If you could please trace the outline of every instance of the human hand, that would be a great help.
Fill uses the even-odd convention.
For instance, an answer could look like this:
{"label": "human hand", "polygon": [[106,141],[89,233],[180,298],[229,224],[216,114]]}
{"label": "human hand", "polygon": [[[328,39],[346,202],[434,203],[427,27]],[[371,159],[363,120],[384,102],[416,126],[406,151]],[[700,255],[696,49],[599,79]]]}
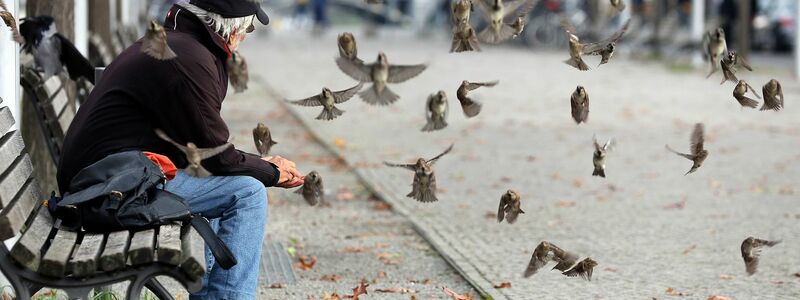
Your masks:
{"label": "human hand", "polygon": [[263,158],[261,158],[277,166],[279,171],[280,175],[278,182],[276,186],[283,188],[293,188],[304,184],[304,176],[297,171],[295,163],[280,156],[272,156]]}

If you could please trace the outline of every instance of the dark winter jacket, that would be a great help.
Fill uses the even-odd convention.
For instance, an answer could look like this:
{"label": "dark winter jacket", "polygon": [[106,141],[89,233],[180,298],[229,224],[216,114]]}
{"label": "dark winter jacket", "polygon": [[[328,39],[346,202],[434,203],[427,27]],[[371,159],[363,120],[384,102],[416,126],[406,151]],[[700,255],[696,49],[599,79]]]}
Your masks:
{"label": "dark winter jacket", "polygon": [[[181,169],[187,165],[186,159],[178,149],[157,137],[153,129],[161,127],[174,141],[184,144],[191,141],[201,148],[220,146],[229,140],[229,131],[220,114],[221,106],[227,91],[228,79],[225,63],[230,54],[222,38],[192,14],[178,6],[173,6],[168,13],[165,23],[169,47],[178,55],[175,59],[164,61],[156,60],[140,51],[141,41],[136,42],[122,53],[106,68],[100,81],[80,108],[66,135],[57,176],[59,189],[65,193],[70,181],[80,170],[108,155],[133,149],[153,152],[166,155]],[[280,173],[275,166],[256,155],[245,153],[230,147],[223,153],[203,161],[202,165],[215,175],[245,175],[254,177],[267,186],[276,185]]]}

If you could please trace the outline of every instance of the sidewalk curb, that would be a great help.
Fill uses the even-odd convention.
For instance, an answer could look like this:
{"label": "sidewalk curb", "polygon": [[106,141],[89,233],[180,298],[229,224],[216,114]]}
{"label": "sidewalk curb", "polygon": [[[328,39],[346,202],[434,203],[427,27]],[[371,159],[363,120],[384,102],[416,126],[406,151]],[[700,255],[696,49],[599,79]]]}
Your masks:
{"label": "sidewalk curb", "polygon": [[355,166],[330,143],[324,140],[296,110],[283,101],[279,101],[284,98],[262,78],[257,76],[252,80],[261,85],[270,97],[274,99],[285,109],[307,130],[318,144],[344,162],[369,191],[384,202],[390,205],[392,210],[409,220],[416,232],[420,234],[447,262],[451,266],[474,288],[478,291],[483,299],[492,300],[509,299],[493,287],[493,283],[484,277],[475,265],[470,263],[468,259],[448,242],[446,238],[422,220],[417,218],[412,214],[401,204],[386,193],[375,183],[367,179],[369,174]]}

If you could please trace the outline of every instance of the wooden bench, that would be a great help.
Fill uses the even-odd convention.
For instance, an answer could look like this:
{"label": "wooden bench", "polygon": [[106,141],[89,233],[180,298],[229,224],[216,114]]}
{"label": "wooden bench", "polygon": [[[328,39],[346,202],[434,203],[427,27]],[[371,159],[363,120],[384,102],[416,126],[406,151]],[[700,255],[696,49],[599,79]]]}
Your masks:
{"label": "wooden bench", "polygon": [[54,227],[55,221],[43,204],[43,198],[36,179],[32,177],[32,165],[21,136],[17,131],[7,132],[15,122],[8,107],[0,105],[0,133],[4,133],[0,139],[0,239],[5,240],[21,234],[20,238],[9,251],[4,242],[0,245],[0,268],[14,289],[17,299],[28,299],[43,286],[65,290],[71,299],[79,298],[86,299],[93,288],[123,281],[131,281],[125,299],[139,299],[143,287],[147,287],[163,300],[172,298],[154,278],[158,275],[170,276],[178,281],[192,293],[202,288],[202,279],[206,269],[204,252],[205,243],[193,228],[177,224],[136,232],[121,231],[98,234],[60,230]]}
{"label": "wooden bench", "polygon": [[115,56],[112,52],[99,34],[95,33],[91,33],[89,41],[89,59],[91,63],[95,66],[107,66],[111,63]]}
{"label": "wooden bench", "polygon": [[76,113],[74,105],[70,104],[62,80],[59,76],[52,76],[47,81],[43,81],[39,73],[31,68],[23,68],[21,76],[21,84],[24,90],[32,100],[35,108],[38,122],[44,135],[46,144],[55,165],[57,165],[60,158],[65,134]]}

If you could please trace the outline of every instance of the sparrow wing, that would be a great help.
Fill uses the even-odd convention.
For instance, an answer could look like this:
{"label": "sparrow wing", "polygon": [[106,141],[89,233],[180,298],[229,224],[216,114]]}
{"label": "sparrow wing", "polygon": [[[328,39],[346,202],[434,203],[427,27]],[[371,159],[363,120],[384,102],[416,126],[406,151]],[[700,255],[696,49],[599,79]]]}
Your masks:
{"label": "sparrow wing", "polygon": [[677,151],[673,149],[668,145],[665,145],[665,148],[669,151],[674,153],[678,155],[686,158],[690,160],[694,160],[694,156],[687,154],[682,153]]}
{"label": "sparrow wing", "polygon": [[574,37],[577,38],[577,32],[569,21],[569,20],[565,14],[561,14],[560,21],[560,23],[563,29],[571,36],[570,38]]}
{"label": "sparrow wing", "polygon": [[487,21],[491,21],[491,6],[484,1],[486,0],[473,0],[473,1],[478,3],[479,10],[481,11],[483,16],[485,17]]}
{"label": "sparrow wing", "polygon": [[690,149],[690,153],[695,156],[703,150],[704,138],[704,125],[701,123],[697,123],[692,133],[690,141],[691,148]]}
{"label": "sparrow wing", "polygon": [[481,87],[492,87],[496,86],[499,82],[500,81],[492,81],[488,82],[471,82],[469,83],[465,86],[467,90],[471,91],[477,89]]}
{"label": "sparrow wing", "polygon": [[427,161],[428,164],[432,165],[440,158],[450,152],[453,148],[454,144],[451,144],[449,147],[440,154],[428,160]]}
{"label": "sparrow wing", "polygon": [[513,1],[505,1],[504,4],[505,17],[514,15],[514,19],[517,16],[525,16],[530,13],[530,12],[534,7],[538,0],[517,0]]}
{"label": "sparrow wing", "polygon": [[356,86],[344,90],[333,92],[334,97],[335,101],[337,104],[345,102],[350,99],[360,91],[360,90],[363,86],[363,82],[359,82]]}
{"label": "sparrow wing", "polygon": [[609,44],[618,42],[622,37],[629,27],[631,21],[629,18],[624,25],[610,37],[606,39],[601,41],[583,44],[582,49],[583,54],[597,55]]}
{"label": "sparrow wing", "polygon": [[258,128],[254,128],[252,132],[255,146],[258,151],[261,151],[263,144],[260,138],[260,136],[258,132]]}
{"label": "sparrow wing", "polygon": [[750,85],[748,84],[750,83],[745,82],[745,83],[747,90],[751,91],[758,99],[761,99],[761,96],[758,95],[756,90]]}
{"label": "sparrow wing", "polygon": [[60,46],[59,58],[62,63],[67,69],[70,79],[77,81],[78,77],[83,77],[93,84],[95,84],[94,72],[94,68],[92,65],[78,50],[68,39],[59,33],[55,33],[54,36],[58,41],[56,45]]}
{"label": "sparrow wing", "polygon": [[223,152],[228,149],[228,148],[233,146],[233,144],[229,143],[225,143],[225,144],[212,148],[210,148],[198,149],[201,159],[202,160],[215,156]]}
{"label": "sparrow wing", "polygon": [[783,107],[784,105],[784,93],[783,93],[781,84],[778,81],[777,86],[777,95],[779,96],[780,100],[780,107]]}
{"label": "sparrow wing", "polygon": [[387,82],[392,83],[400,83],[412,78],[416,76],[426,69],[428,65],[422,64],[417,65],[389,65],[389,72]]}
{"label": "sparrow wing", "polygon": [[339,68],[343,72],[347,75],[356,80],[364,82],[372,82],[371,69],[372,64],[365,64],[341,57],[336,58],[336,63]]}
{"label": "sparrow wing", "polygon": [[738,61],[738,64],[743,67],[749,71],[753,71],[752,67],[747,62],[743,57],[739,56],[737,57]]}
{"label": "sparrow wing", "polygon": [[599,144],[596,138],[596,136],[593,136],[593,143],[595,148],[598,152],[602,150],[602,148]]}
{"label": "sparrow wing", "polygon": [[497,218],[498,224],[500,221],[501,223],[504,218],[505,209],[508,204],[508,197],[505,196],[507,195],[503,195],[500,200],[497,214]]}
{"label": "sparrow wing", "polygon": [[547,264],[547,261],[542,260],[538,259],[535,253],[535,251],[529,262],[523,275],[526,279],[527,278],[535,274],[536,272]]}
{"label": "sparrow wing", "polygon": [[296,105],[312,107],[310,106],[322,106],[321,100],[322,98],[321,94],[319,94],[311,97],[299,100],[285,100],[288,102]]}
{"label": "sparrow wing", "polygon": [[396,164],[383,161],[386,166],[393,167],[398,167],[407,169],[412,171],[416,171],[416,165],[414,164]]}
{"label": "sparrow wing", "polygon": [[166,134],[163,130],[159,129],[155,129],[155,133],[162,139],[170,143],[176,147],[183,152],[186,153],[188,152],[188,148],[183,145],[177,143],[166,135]]}
{"label": "sparrow wing", "polygon": [[762,247],[764,246],[771,247],[778,244],[782,242],[781,240],[774,241],[759,239],[754,239],[754,247]]}

